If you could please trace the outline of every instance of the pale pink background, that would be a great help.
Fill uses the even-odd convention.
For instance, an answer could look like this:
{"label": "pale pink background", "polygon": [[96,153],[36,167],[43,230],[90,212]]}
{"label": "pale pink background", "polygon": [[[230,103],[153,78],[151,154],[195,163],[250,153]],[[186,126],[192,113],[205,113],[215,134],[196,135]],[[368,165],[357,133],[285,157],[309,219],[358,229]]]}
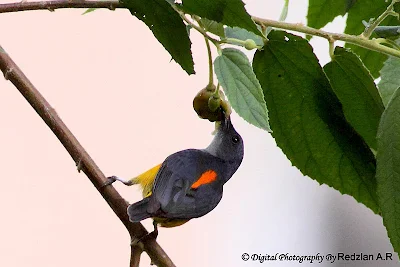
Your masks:
{"label": "pale pink background", "polygon": [[[192,33],[194,59],[197,75],[188,77],[155,39],[146,26],[124,10],[114,11],[100,10],[81,17],[82,10],[58,10],[53,13],[46,11],[0,14],[0,43],[52,105],[106,175],[133,176],[162,161],[167,155],[185,148],[203,148],[210,142],[213,125],[197,118],[192,108],[192,98],[207,82],[207,59],[203,40],[198,34]],[[239,171],[226,186],[223,200],[212,213],[177,228],[160,230],[159,242],[178,266],[260,266],[258,262],[243,262],[240,257],[244,252],[262,254],[288,253],[297,254],[335,253],[339,251],[372,253],[392,250],[380,218],[351,198],[301,175],[288,161],[269,134],[249,125],[234,113],[233,122],[245,141],[245,158]],[[56,138],[14,87],[7,81],[0,79],[0,155],[2,182],[0,189],[0,266],[14,267],[25,266],[43,267],[64,266],[127,266],[129,259],[129,238],[123,226],[84,175],[78,173],[74,163]],[[250,13],[269,18],[278,19],[283,1],[249,0],[247,7]],[[305,23],[306,1],[293,1],[287,21]],[[141,195],[136,188],[116,184],[117,189],[131,202],[139,200]],[[327,62],[327,44],[325,40],[312,40],[322,62]],[[262,264],[269,266],[297,266],[296,262],[270,262]],[[376,266],[376,262],[349,262],[347,266]],[[341,19],[329,29],[339,31],[344,27]],[[142,266],[149,266],[148,256],[142,256]],[[144,225],[151,230],[151,223],[148,219]],[[318,266],[335,266],[324,262]]]}

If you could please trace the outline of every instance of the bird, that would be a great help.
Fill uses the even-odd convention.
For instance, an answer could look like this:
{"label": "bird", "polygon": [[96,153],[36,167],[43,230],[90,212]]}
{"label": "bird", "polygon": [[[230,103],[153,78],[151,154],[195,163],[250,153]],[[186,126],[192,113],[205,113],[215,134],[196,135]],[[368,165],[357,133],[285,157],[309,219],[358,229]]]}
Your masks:
{"label": "bird", "polygon": [[130,222],[139,222],[148,218],[153,218],[154,231],[150,233],[155,239],[158,234],[158,226],[167,228],[179,226],[194,218],[202,217],[214,209],[222,199],[224,185],[234,174],[241,164],[244,154],[244,145],[243,140],[232,124],[230,116],[224,116],[222,120],[218,123],[215,135],[211,143],[204,149],[186,149],[169,155],[162,163],[135,177],[128,180],[115,176],[109,176],[105,185],[118,181],[129,186],[137,184],[142,187],[143,199],[128,206],[127,211]]}

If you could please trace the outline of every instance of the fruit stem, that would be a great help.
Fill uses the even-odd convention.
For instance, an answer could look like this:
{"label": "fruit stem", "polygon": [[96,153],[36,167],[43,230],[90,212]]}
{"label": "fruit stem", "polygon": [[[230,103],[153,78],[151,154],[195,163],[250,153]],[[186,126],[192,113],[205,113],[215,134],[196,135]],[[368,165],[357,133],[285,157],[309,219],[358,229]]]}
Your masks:
{"label": "fruit stem", "polygon": [[334,41],[335,40],[331,39],[329,41],[329,54],[332,60],[334,59],[334,49],[335,51]]}
{"label": "fruit stem", "polygon": [[218,83],[215,91],[214,94],[215,95],[219,97],[220,97],[219,91],[220,89],[220,84]]}
{"label": "fruit stem", "polygon": [[209,70],[209,85],[213,85],[213,67],[212,55],[210,46],[209,41],[206,37],[205,39],[204,37],[207,49],[208,58]]}
{"label": "fruit stem", "polygon": [[[209,42],[209,39],[205,36],[207,35],[203,35],[206,44],[208,57],[209,71],[209,81],[208,85],[210,86],[214,86],[213,77],[213,69],[212,54]],[[192,16],[192,18],[194,18],[200,27],[201,29],[205,31],[204,26],[198,16]]]}

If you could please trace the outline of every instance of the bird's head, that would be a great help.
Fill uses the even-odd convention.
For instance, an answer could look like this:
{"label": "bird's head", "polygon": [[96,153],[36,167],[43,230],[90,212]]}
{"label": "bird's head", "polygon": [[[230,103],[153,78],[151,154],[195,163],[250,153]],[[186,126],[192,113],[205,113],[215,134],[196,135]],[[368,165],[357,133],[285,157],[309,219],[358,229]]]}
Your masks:
{"label": "bird's head", "polygon": [[216,134],[213,140],[210,145],[206,149],[206,151],[215,156],[226,161],[237,164],[238,168],[243,158],[244,152],[244,146],[242,138],[238,132],[235,129],[231,122],[230,116],[223,116],[223,120],[221,121]]}

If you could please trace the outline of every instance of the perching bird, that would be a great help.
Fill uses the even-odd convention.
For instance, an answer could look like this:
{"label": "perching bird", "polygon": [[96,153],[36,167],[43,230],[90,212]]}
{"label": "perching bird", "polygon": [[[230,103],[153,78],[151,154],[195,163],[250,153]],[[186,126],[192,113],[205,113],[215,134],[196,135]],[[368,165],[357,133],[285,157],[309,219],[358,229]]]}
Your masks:
{"label": "perching bird", "polygon": [[193,218],[201,217],[213,210],[221,200],[223,193],[223,185],[229,180],[239,167],[242,161],[244,152],[243,140],[234,128],[229,117],[223,119],[211,144],[206,149],[189,149],[177,152],[167,157],[163,163],[128,181],[115,176],[109,177],[107,185],[117,180],[127,185],[138,184],[142,186],[144,199],[130,205],[127,210],[131,222],[138,222],[148,218],[153,218],[154,230],[153,235],[158,236],[157,224],[163,227],[173,227],[181,225]]}

